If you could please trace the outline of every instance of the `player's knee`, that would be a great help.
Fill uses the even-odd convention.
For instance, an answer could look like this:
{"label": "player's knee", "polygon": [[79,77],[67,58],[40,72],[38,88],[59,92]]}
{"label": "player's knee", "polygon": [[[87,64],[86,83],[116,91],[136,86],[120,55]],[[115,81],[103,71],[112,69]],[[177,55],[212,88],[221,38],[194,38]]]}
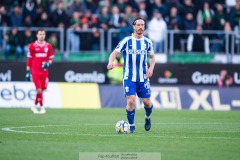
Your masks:
{"label": "player's knee", "polygon": [[144,106],[149,107],[153,106],[152,105],[152,104],[149,98],[145,98],[147,99],[142,99],[142,100],[144,104]]}
{"label": "player's knee", "polygon": [[37,94],[42,93],[42,89],[37,89]]}
{"label": "player's knee", "polygon": [[135,99],[131,97],[127,98],[127,104],[128,106],[133,107],[135,106]]}

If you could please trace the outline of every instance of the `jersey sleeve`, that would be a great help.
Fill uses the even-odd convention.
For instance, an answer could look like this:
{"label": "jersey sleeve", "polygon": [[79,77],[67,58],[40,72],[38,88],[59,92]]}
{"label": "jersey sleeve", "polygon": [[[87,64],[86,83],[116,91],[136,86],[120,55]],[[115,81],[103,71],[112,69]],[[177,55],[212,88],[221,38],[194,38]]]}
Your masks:
{"label": "jersey sleeve", "polygon": [[30,44],[28,46],[27,61],[26,66],[27,66],[31,68],[32,63],[33,51],[33,46],[34,45]]}
{"label": "jersey sleeve", "polygon": [[49,44],[48,49],[48,60],[52,61],[54,56],[54,54],[53,49],[51,44]]}
{"label": "jersey sleeve", "polygon": [[124,38],[123,40],[119,42],[119,43],[115,49],[116,50],[121,53],[122,52],[126,49],[128,38]]}

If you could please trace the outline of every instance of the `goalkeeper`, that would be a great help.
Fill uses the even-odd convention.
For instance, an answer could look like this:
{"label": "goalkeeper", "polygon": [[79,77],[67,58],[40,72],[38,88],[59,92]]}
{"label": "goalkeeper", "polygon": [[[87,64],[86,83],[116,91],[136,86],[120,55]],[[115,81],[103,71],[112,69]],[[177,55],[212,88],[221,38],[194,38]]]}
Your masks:
{"label": "goalkeeper", "polygon": [[[46,34],[45,30],[41,29],[38,29],[36,34],[37,40],[29,44],[28,49],[27,61],[26,68],[26,80],[31,81],[31,79],[34,83],[36,89],[36,93],[35,106],[32,106],[31,109],[35,114],[38,113],[42,114],[46,113],[45,107],[43,105],[43,90],[47,89],[48,81],[48,68],[51,63],[54,56],[53,50],[51,44],[47,43],[45,40]],[[38,111],[37,107],[38,103],[40,106],[40,111]]]}

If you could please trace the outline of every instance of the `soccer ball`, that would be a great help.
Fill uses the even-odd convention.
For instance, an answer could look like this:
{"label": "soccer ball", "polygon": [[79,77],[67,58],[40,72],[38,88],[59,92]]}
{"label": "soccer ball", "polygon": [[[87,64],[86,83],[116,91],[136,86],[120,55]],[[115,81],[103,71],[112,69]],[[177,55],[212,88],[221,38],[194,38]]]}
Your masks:
{"label": "soccer ball", "polygon": [[117,133],[128,133],[130,130],[130,126],[128,122],[123,120],[121,120],[117,122],[115,128]]}

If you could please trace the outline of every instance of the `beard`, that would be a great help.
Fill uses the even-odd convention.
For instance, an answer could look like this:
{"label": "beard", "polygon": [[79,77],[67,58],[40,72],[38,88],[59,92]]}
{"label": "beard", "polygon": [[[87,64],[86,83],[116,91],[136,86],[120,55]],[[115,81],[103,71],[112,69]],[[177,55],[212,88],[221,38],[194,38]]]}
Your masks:
{"label": "beard", "polygon": [[141,33],[142,35],[143,31],[142,29],[138,29],[137,31],[136,29],[136,33],[140,35]]}

